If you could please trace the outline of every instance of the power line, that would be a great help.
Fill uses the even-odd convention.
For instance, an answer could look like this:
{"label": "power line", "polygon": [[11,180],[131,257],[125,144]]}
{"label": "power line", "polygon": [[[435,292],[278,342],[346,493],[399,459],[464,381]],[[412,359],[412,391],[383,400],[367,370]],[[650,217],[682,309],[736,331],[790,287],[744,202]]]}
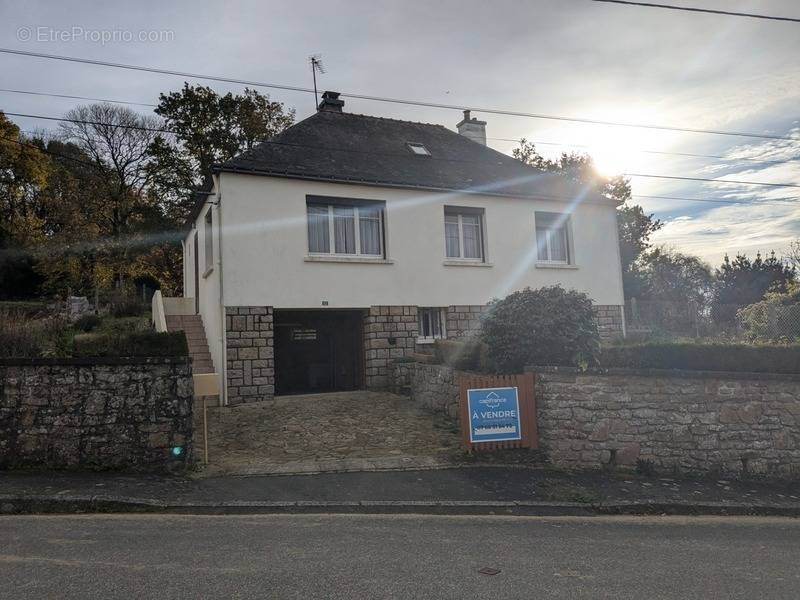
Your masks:
{"label": "power line", "polygon": [[[794,162],[798,158],[790,158],[782,160],[762,159],[743,157],[730,157],[715,155],[650,150],[644,149],[632,148],[629,150],[635,152],[662,155],[669,155],[694,158],[708,158],[734,162],[745,161],[761,163],[784,164],[788,162]],[[590,150],[597,147],[592,145],[567,143],[562,143],[532,140],[525,140],[535,145],[546,145],[573,148],[585,148]],[[515,142],[519,144],[519,139],[506,138],[486,137],[490,140]]]}
{"label": "power line", "polygon": [[12,93],[29,95],[61,98],[93,101],[118,104],[122,104],[143,106],[155,108],[158,105],[132,101],[125,101],[112,99],[89,97],[85,96],[51,93],[23,90],[0,88],[0,92]]}
{"label": "power line", "polygon": [[632,194],[630,198],[659,199],[692,202],[710,203],[736,205],[750,205],[754,204],[761,205],[788,206],[799,207],[800,203],[791,198],[780,198],[764,200],[753,199],[737,200],[716,199],[708,198],[691,198],[670,196],[652,195]]}
{"label": "power line", "polygon": [[[676,127],[663,125],[640,124],[525,112],[472,106],[446,104],[395,98],[353,93],[340,93],[344,97],[372,101],[453,110],[470,110],[490,114],[602,125],[704,134],[795,141],[793,137],[734,131]],[[5,48],[0,48],[1,53],[63,61],[154,73],[259,87],[307,93],[313,93],[313,89],[301,87],[216,76],[119,63],[41,53]]]}
{"label": "power line", "polygon": [[[124,124],[113,124],[95,121],[18,113],[8,112],[4,114],[11,116],[86,124],[100,126],[146,131],[158,133],[167,133],[178,135],[177,131],[161,128],[154,128]],[[775,187],[800,187],[798,184],[782,183],[773,183],[705,178],[631,173],[621,174],[628,177],[640,177],[679,180],[702,181],[717,183],[726,183]],[[267,140],[261,143],[273,145],[303,148],[326,151],[356,153],[407,158],[407,154],[391,153],[378,153],[368,150],[320,147],[312,145]],[[463,159],[448,159],[429,156],[425,160],[439,160],[453,162],[483,163],[485,161],[475,161]],[[506,157],[510,160],[516,160],[511,157]]]}
{"label": "power line", "polygon": [[655,3],[624,0],[592,0],[595,2],[599,2],[642,7],[666,9],[673,10],[721,15],[743,17],[780,21],[800,23],[800,18],[784,17],[769,15],[719,10],[696,7],[681,6]]}
{"label": "power line", "polygon": [[[50,97],[84,100],[151,107],[155,108],[158,105],[133,101],[54,93],[26,90],[20,90],[0,88],[0,92],[23,94]],[[744,157],[737,158],[714,155],[661,151],[633,148],[632,151],[651,154],[680,156],[694,158],[709,158],[733,162],[745,161],[759,163],[782,164],[796,160],[795,158],[780,160],[759,159]],[[526,140],[534,144],[566,147],[591,149],[597,146],[582,144],[549,142],[537,140]],[[488,140],[513,142],[520,143],[520,139],[493,137],[487,137]]]}
{"label": "power line", "polygon": [[774,183],[734,180],[679,176],[674,176],[647,174],[627,173],[623,173],[624,176],[631,177],[658,178],[665,179],[712,182],[717,183],[724,183],[748,185],[756,185],[774,187],[785,187],[800,188],[800,184],[786,183]]}

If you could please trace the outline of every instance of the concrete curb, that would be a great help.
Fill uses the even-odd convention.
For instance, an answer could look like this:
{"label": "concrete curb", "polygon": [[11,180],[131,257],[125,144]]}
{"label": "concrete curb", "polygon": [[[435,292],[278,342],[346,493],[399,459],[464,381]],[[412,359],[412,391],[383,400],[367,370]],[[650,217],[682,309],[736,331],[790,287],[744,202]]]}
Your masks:
{"label": "concrete curb", "polygon": [[446,501],[239,501],[213,502],[192,501],[174,502],[149,498],[114,496],[48,495],[14,496],[0,495],[0,515],[49,514],[124,513],[215,514],[414,514],[455,515],[558,516],[645,515],[722,516],[771,516],[800,517],[800,506],[709,503],[658,503],[624,502],[604,504],[594,504],[523,501]]}

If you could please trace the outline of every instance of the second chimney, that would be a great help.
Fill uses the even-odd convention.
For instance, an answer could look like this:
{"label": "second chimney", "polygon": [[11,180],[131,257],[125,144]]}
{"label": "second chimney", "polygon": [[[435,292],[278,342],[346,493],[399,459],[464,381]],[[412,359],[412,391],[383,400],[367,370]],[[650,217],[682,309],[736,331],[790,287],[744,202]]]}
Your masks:
{"label": "second chimney", "polygon": [[341,114],[344,101],[339,99],[340,93],[331,91],[325,91],[322,96],[322,100],[317,108],[321,111],[340,112]]}
{"label": "second chimney", "polygon": [[463,110],[464,119],[457,124],[458,133],[474,141],[483,145],[486,145],[486,122],[478,120],[477,118],[470,118],[470,110]]}

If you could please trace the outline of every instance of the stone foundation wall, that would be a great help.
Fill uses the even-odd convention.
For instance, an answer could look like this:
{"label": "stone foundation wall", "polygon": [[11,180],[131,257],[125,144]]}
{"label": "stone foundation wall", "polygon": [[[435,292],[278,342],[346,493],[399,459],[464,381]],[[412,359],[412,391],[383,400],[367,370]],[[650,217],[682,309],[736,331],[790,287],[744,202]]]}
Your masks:
{"label": "stone foundation wall", "polygon": [[480,333],[481,327],[481,319],[488,307],[484,305],[457,305],[447,307],[445,327],[446,335],[448,339],[457,339],[462,337],[476,335]]}
{"label": "stone foundation wall", "polygon": [[617,305],[594,305],[594,309],[600,335],[602,341],[610,341],[620,338],[624,336],[624,327],[623,323],[624,315],[623,306]]}
{"label": "stone foundation wall", "polygon": [[275,391],[273,307],[226,307],[226,341],[227,355],[226,359],[227,393],[227,401],[229,405],[272,399]]}
{"label": "stone foundation wall", "polygon": [[[193,392],[191,368],[187,358],[170,359],[0,359],[0,468],[34,467],[55,469],[72,468],[113,469],[149,471],[181,471],[192,461],[192,430]],[[177,446],[183,450],[177,455],[172,452]]]}
{"label": "stone foundation wall", "polygon": [[371,306],[364,318],[364,340],[366,388],[376,390],[387,389],[391,386],[392,372],[391,365],[395,359],[404,357],[414,352],[418,335],[417,306]]}

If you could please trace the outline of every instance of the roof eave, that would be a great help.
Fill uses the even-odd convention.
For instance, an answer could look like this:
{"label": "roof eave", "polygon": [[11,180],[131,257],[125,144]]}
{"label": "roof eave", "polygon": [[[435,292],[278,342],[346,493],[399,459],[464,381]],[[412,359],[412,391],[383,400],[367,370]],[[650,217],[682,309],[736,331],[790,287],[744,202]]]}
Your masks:
{"label": "roof eave", "polygon": [[[446,188],[397,182],[371,180],[356,178],[326,177],[283,171],[272,171],[260,169],[251,169],[221,164],[216,164],[211,166],[214,173],[225,172],[239,174],[313,181],[357,185],[367,185],[373,187],[386,187],[398,189],[410,189],[414,190],[489,196],[497,197],[530,199],[569,202],[572,198],[560,197],[544,194],[534,194],[495,192],[483,190],[474,190],[462,188]],[[586,197],[582,202],[615,206],[620,206],[621,202],[596,194]]]}

